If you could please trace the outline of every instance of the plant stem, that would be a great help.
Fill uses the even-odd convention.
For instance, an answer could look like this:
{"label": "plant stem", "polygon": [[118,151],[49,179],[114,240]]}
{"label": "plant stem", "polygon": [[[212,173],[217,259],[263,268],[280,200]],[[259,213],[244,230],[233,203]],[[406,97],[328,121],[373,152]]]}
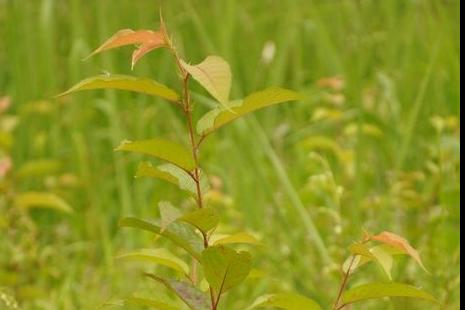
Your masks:
{"label": "plant stem", "polygon": [[335,310],[339,310],[344,308],[346,306],[345,304],[339,305],[344,291],[349,279],[351,270],[355,261],[356,256],[354,255],[353,255],[351,260],[347,271],[344,276],[343,280],[339,289],[337,298],[336,299],[333,309]]}
{"label": "plant stem", "polygon": [[[198,155],[200,145],[206,136],[204,135],[200,136],[199,140],[197,143],[192,120],[192,110],[193,110],[190,93],[188,86],[189,78],[189,74],[184,69],[182,65],[181,60],[174,47],[171,43],[171,41],[167,41],[169,42],[170,49],[174,57],[182,78],[183,95],[181,104],[186,117],[189,139],[191,144],[192,154],[195,164],[194,172],[189,174],[196,184],[196,197],[197,205],[199,209],[203,208],[203,200],[200,182],[200,177],[201,173]],[[211,302],[211,310],[217,310],[220,294],[215,302],[214,289],[210,286],[209,287]],[[205,250],[209,247],[209,243],[207,234],[201,231]]]}

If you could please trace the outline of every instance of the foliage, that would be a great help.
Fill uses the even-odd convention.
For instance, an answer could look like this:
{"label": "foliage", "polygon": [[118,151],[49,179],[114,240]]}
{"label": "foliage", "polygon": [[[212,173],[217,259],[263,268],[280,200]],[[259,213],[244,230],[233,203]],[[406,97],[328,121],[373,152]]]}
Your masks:
{"label": "foliage", "polygon": [[[120,226],[128,226],[152,232],[168,239],[191,255],[190,259],[180,258],[166,251],[144,250],[120,255],[119,258],[133,258],[145,260],[171,268],[180,274],[182,279],[163,278],[147,272],[147,276],[161,283],[175,294],[191,309],[217,309],[223,294],[244,282],[252,269],[251,254],[246,251],[238,251],[225,242],[220,245],[210,243],[220,220],[219,212],[203,200],[206,192],[202,190],[201,177],[206,173],[201,169],[199,157],[201,146],[207,136],[228,123],[249,113],[271,105],[301,99],[300,95],[290,90],[275,87],[251,94],[242,100],[229,101],[232,77],[229,64],[219,56],[209,56],[198,65],[190,65],[180,57],[161,18],[160,30],[120,30],[90,55],[114,48],[134,44],[139,44],[132,57],[132,68],[145,53],[158,48],[167,48],[172,55],[177,66],[179,79],[182,86],[182,96],[157,81],[127,77],[100,77],[84,80],[58,96],[62,96],[89,89],[120,89],[141,92],[173,101],[184,114],[191,150],[176,142],[159,138],[136,141],[124,141],[115,150],[148,155],[176,166],[185,174],[184,178],[167,170],[154,169],[150,163],[141,163],[138,175],[149,176],[169,181],[183,190],[190,188],[193,193],[194,210],[182,211],[168,202],[159,203],[161,219],[161,226],[135,218],[125,218],[120,221]],[[434,301],[433,297],[417,288],[398,283],[383,284],[371,283],[345,291],[349,277],[354,269],[372,260],[378,262],[390,278],[393,254],[408,254],[424,268],[418,253],[404,238],[388,231],[374,236],[367,234],[362,241],[351,247],[352,255],[344,269],[344,277],[333,309],[343,309],[349,304],[373,298],[392,297],[410,297]],[[270,306],[291,310],[304,308],[319,309],[318,303],[297,294],[278,294],[260,297],[251,307]],[[217,106],[199,119],[195,133],[193,121],[194,104],[189,87],[190,78],[196,80],[217,102]],[[386,250],[380,246],[369,248],[364,245],[370,241],[376,241],[388,246]],[[188,264],[201,266],[200,276],[189,271]],[[140,302],[156,308],[164,307],[161,301]],[[194,182],[195,190],[180,180],[188,177]],[[207,281],[209,294],[201,291],[201,281]],[[199,246],[195,239],[202,239],[203,246]]]}

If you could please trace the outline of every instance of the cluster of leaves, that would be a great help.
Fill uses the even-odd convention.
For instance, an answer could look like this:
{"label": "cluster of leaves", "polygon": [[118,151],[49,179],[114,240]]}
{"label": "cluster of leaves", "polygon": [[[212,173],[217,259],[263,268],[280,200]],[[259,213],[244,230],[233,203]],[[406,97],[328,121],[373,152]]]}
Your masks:
{"label": "cluster of leaves", "polygon": [[[151,273],[144,274],[159,283],[178,296],[185,306],[196,310],[217,309],[223,294],[242,283],[248,276],[252,268],[252,261],[250,252],[236,250],[236,244],[255,244],[259,242],[245,231],[221,237],[215,232],[220,222],[220,213],[203,199],[209,188],[205,173],[200,167],[199,154],[202,142],[211,134],[223,126],[249,113],[272,105],[301,99],[300,95],[293,91],[277,87],[273,87],[253,93],[241,100],[230,100],[230,93],[232,77],[228,63],[219,56],[210,56],[200,63],[193,66],[180,57],[166,30],[165,24],[161,21],[160,30],[120,30],[90,55],[123,46],[132,45],[138,46],[132,54],[131,67],[143,56],[154,49],[165,48],[172,54],[178,69],[179,79],[182,85],[181,94],[169,87],[151,79],[120,75],[102,75],[83,80],[65,92],[61,96],[89,89],[120,89],[160,97],[170,102],[182,111],[186,121],[190,146],[186,148],[183,144],[162,138],[134,141],[123,141],[115,150],[145,155],[166,162],[156,166],[150,162],[141,162],[136,173],[136,177],[149,177],[159,179],[175,185],[192,197],[191,203],[187,208],[176,207],[165,201],[159,203],[160,221],[153,223],[139,218],[127,217],[120,220],[120,226],[135,228],[153,233],[168,240],[179,249],[184,250],[184,256],[178,255],[166,248],[156,249],[143,249],[120,255],[118,259],[126,259],[148,261],[169,268],[177,275],[173,278],[167,278]],[[364,285],[344,292],[348,277],[355,269],[371,261],[376,261],[389,273],[393,254],[408,254],[422,265],[417,252],[403,239],[391,233],[384,233],[374,236],[367,236],[362,242],[351,246],[352,256],[346,265],[345,276],[334,309],[341,309],[349,304],[373,298],[402,296],[434,300],[431,296],[413,287],[395,283],[384,284],[380,283]],[[260,297],[248,308],[271,307],[286,309],[321,309],[316,302],[306,297],[292,293],[279,293]],[[194,105],[191,99],[189,87],[190,78],[196,81],[217,101],[217,106],[200,118],[194,127],[192,116]],[[177,305],[161,299],[150,299],[132,296],[121,301],[122,305],[134,304],[148,306],[159,309],[176,309]],[[368,241],[380,242],[386,246],[366,247]]]}
{"label": "cluster of leaves", "polygon": [[[0,290],[0,306],[4,303],[7,308],[15,309],[19,305],[12,296],[16,296],[19,302],[30,301],[45,295],[45,290],[35,283],[37,278],[59,277],[56,266],[49,266],[55,257],[50,248],[44,247],[41,241],[41,230],[32,213],[42,213],[44,209],[51,210],[57,213],[71,213],[72,209],[68,203],[57,194],[50,186],[36,181],[42,177],[56,175],[60,169],[60,162],[52,159],[41,159],[28,161],[16,167],[11,159],[11,152],[14,142],[13,132],[16,127],[21,125],[21,118],[6,113],[11,103],[10,97],[0,98],[0,222],[0,272],[0,284],[10,289]],[[23,189],[25,184],[32,184],[40,190],[31,191]]]}

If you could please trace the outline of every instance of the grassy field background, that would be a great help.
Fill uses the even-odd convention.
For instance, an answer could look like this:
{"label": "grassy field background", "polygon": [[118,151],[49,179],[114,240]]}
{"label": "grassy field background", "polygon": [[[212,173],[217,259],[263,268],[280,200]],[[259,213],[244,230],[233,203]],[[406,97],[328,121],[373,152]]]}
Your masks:
{"label": "grassy field background", "polygon": [[[458,309],[460,280],[460,28],[460,1],[392,0],[199,1],[163,1],[164,18],[184,58],[195,64],[211,53],[223,56],[231,65],[233,78],[232,98],[275,84],[300,91],[306,99],[265,110],[222,129],[205,144],[201,158],[216,187],[211,198],[222,211],[225,232],[239,226],[260,236],[264,246],[254,249],[255,265],[265,272],[265,278],[251,279],[224,300],[223,309],[245,309],[258,295],[279,290],[294,290],[328,306],[335,298],[340,277],[339,266],[349,254],[347,247],[361,236],[364,228],[374,233],[389,230],[405,236],[419,251],[430,274],[424,272],[407,258],[395,263],[393,279],[418,285],[440,299],[442,307],[406,300],[369,303],[353,309]],[[75,210],[68,216],[52,210],[36,210],[18,215],[0,196],[0,285],[13,293],[24,309],[94,309],[109,300],[124,297],[136,291],[160,295],[161,288],[140,277],[141,266],[114,261],[114,256],[124,250],[156,244],[152,237],[136,231],[117,228],[117,220],[124,215],[157,218],[157,201],[170,200],[180,205],[186,198],[162,182],[133,179],[138,157],[112,152],[123,139],[139,139],[161,136],[177,139],[188,135],[178,112],[161,100],[119,92],[91,92],[58,100],[50,99],[79,80],[102,72],[130,74],[130,48],[101,54],[83,63],[82,58],[119,29],[158,28],[158,1],[0,0],[0,96],[10,96],[12,105],[8,113],[18,121],[9,147],[3,146],[1,156],[11,155],[14,170],[33,160],[52,159],[57,165],[26,180],[14,180],[15,191],[46,190],[60,194]],[[154,51],[136,65],[133,75],[149,76],[168,85],[177,85],[175,68],[167,51]],[[354,277],[352,284],[385,277],[374,265]],[[209,97],[198,87],[193,95],[202,115],[212,105]]]}

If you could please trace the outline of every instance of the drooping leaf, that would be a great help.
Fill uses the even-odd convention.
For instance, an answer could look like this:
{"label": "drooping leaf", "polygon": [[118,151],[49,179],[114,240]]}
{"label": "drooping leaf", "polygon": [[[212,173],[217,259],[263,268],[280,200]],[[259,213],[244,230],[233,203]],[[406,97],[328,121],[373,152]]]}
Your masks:
{"label": "drooping leaf", "polygon": [[134,297],[129,297],[123,300],[123,306],[143,306],[151,308],[158,310],[180,310],[177,306],[169,304],[163,301],[159,300],[150,299],[141,297],[137,297],[133,296]]}
{"label": "drooping leaf", "polygon": [[401,283],[370,283],[353,288],[348,290],[344,293],[342,298],[343,304],[349,304],[357,302],[364,301],[371,299],[376,299],[386,297],[407,297],[421,299],[433,302],[437,302],[437,300],[429,294],[413,286]]}
{"label": "drooping leaf", "polygon": [[183,170],[172,164],[165,164],[154,167],[151,163],[147,162],[141,162],[138,167],[136,175],[137,178],[148,177],[160,179],[168,182],[173,184],[177,186],[181,189],[188,192],[192,195],[196,195],[196,185],[194,180]]}
{"label": "drooping leaf", "polygon": [[197,228],[201,231],[205,233],[216,227],[218,225],[220,218],[218,213],[215,208],[208,207],[204,207],[204,208],[193,211],[183,215],[179,220],[186,222],[192,225]]}
{"label": "drooping leaf", "polygon": [[380,247],[377,247],[370,249],[370,253],[371,252],[378,263],[382,268],[385,272],[389,279],[392,280],[391,272],[393,264],[393,259],[391,255]]}
{"label": "drooping leaf", "polygon": [[231,102],[228,109],[222,108],[216,108],[205,114],[197,123],[197,132],[202,135],[207,134],[215,130],[232,121],[249,113],[272,105],[289,101],[298,100],[301,98],[299,94],[293,91],[277,87],[273,87],[248,95],[244,100]]}
{"label": "drooping leaf", "polygon": [[160,83],[148,78],[144,78],[122,75],[101,75],[85,79],[75,85],[68,90],[56,96],[59,97],[85,90],[106,89],[112,89],[125,90],[160,97],[172,102],[176,102],[179,100],[179,96],[175,91]]}
{"label": "drooping leaf", "polygon": [[181,60],[182,67],[217,100],[222,104],[228,104],[232,77],[229,64],[225,60],[218,56],[209,56],[203,61],[196,65],[190,65]]}
{"label": "drooping leaf", "polygon": [[158,264],[168,267],[174,270],[184,274],[189,274],[189,267],[184,261],[177,257],[166,249],[142,249],[136,251],[122,254],[115,257],[116,259],[120,259],[131,260],[152,262]]}
{"label": "drooping leaf", "polygon": [[200,256],[199,249],[202,245],[199,246],[199,237],[194,234],[189,234],[189,236],[186,236],[187,227],[182,229],[178,226],[174,227],[176,223],[172,223],[172,227],[163,231],[161,229],[158,225],[153,224],[143,220],[132,217],[124,217],[119,222],[119,226],[124,227],[131,227],[140,229],[151,232],[166,238],[183,249],[193,257],[200,262]]}
{"label": "drooping leaf", "polygon": [[190,151],[182,145],[165,139],[150,139],[152,140],[130,141],[124,141],[114,150],[119,151],[127,151],[152,156],[169,162],[187,171],[193,171],[196,165],[192,155]]}
{"label": "drooping leaf", "polygon": [[16,195],[15,202],[18,207],[25,208],[47,208],[69,213],[73,211],[70,205],[65,201],[61,198],[54,194],[45,192],[27,192]]}
{"label": "drooping leaf", "polygon": [[282,309],[287,310],[319,310],[322,308],[314,301],[304,296],[298,294],[292,293],[281,293],[275,294],[265,295],[258,298],[247,310],[251,310],[256,308],[269,307],[273,307]]}
{"label": "drooping leaf", "polygon": [[371,236],[371,240],[375,240],[399,249],[399,250],[403,251],[410,256],[426,271],[427,271],[425,267],[422,262],[418,252],[414,249],[406,239],[398,235],[387,231],[385,231],[380,234],[373,236]]}
{"label": "drooping leaf", "polygon": [[205,277],[217,296],[218,296],[244,281],[251,269],[251,255],[247,252],[242,251],[238,252],[232,249],[222,246],[213,246],[203,250],[201,257],[201,264],[204,270]]}
{"label": "drooping leaf", "polygon": [[37,160],[29,161],[22,165],[16,172],[16,176],[21,179],[31,177],[44,175],[48,174],[55,173],[59,170],[61,166],[60,162],[54,160],[46,159]]}
{"label": "drooping leaf", "polygon": [[210,308],[207,297],[206,295],[191,284],[187,282],[170,279],[162,278],[152,274],[145,274],[149,277],[161,283],[170,290],[183,300],[191,309],[196,310],[209,310]]}
{"label": "drooping leaf", "polygon": [[88,56],[85,58],[87,59],[96,54],[104,51],[128,45],[136,45],[139,47],[133,52],[132,59],[132,67],[134,67],[135,63],[144,55],[152,50],[162,47],[166,46],[164,35],[161,31],[141,30],[135,31],[131,29],[123,29],[116,33],[106,41],[98,48],[94,51]]}
{"label": "drooping leaf", "polygon": [[160,213],[161,221],[161,230],[163,231],[172,223],[182,216],[182,214],[180,210],[173,206],[170,202],[166,201],[160,201],[158,205]]}
{"label": "drooping leaf", "polygon": [[232,244],[239,243],[257,245],[261,243],[252,235],[248,233],[244,232],[239,232],[241,233],[237,233],[230,235],[225,236],[218,239],[213,242],[214,245],[227,244]]}

